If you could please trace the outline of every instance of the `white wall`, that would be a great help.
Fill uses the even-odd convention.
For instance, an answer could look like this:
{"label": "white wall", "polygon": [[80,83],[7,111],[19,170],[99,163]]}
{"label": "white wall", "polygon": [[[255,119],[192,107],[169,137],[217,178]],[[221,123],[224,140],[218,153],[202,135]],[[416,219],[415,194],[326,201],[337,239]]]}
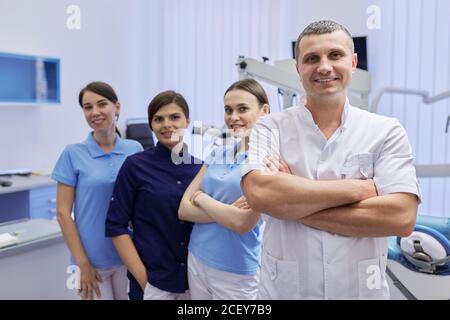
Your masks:
{"label": "white wall", "polygon": [[291,41],[295,41],[302,30],[310,23],[317,20],[331,19],[342,24],[347,27],[352,34],[356,36],[367,34],[366,19],[367,15],[366,10],[369,5],[378,2],[371,0],[342,0],[338,1],[326,0],[307,1],[303,0],[286,0],[286,15],[284,19],[284,32]]}
{"label": "white wall", "polygon": [[290,57],[290,49],[287,50],[287,55],[283,55],[283,34],[279,31],[283,23],[283,12],[286,0],[187,0],[154,0],[149,2],[149,35],[149,60],[148,73],[150,77],[150,97],[162,90],[173,89],[183,93],[192,109],[191,120],[201,120],[205,123],[219,126],[223,126],[223,94],[227,87],[239,79],[236,64],[239,55],[260,59],[263,55],[273,60]]}
{"label": "white wall", "polygon": [[[0,51],[56,57],[61,58],[61,106],[28,106],[16,107],[0,106],[0,169],[27,167],[49,173],[65,144],[82,141],[89,131],[77,102],[77,95],[82,86],[93,80],[102,80],[114,85],[122,105],[120,128],[124,130],[124,118],[145,116],[148,103],[154,95],[163,90],[172,89],[183,93],[191,106],[191,120],[203,120],[205,124],[223,125],[222,93],[230,84],[239,79],[235,63],[239,55],[261,58],[266,55],[273,60],[290,57],[290,47],[283,48],[282,20],[288,0],[235,0],[221,1],[199,0],[94,0],[38,0],[0,0]],[[81,9],[81,30],[67,30],[66,25],[68,5],[78,5]],[[275,88],[271,88],[274,98]]]}
{"label": "white wall", "polygon": [[[115,88],[122,103],[121,125],[123,128],[123,119],[142,113],[148,103],[142,93],[147,84],[145,70],[146,60],[144,56],[146,52],[145,40],[146,24],[145,0],[132,0],[132,6],[128,0],[94,0],[68,0],[0,0],[0,51],[6,52],[57,57],[61,59],[61,106],[24,106],[18,107],[0,106],[0,169],[27,167],[37,170],[50,171],[60,153],[66,144],[83,140],[89,131],[77,101],[79,90],[90,81],[99,80],[108,82]],[[72,4],[79,5],[81,10],[81,30],[67,30],[66,21],[69,16],[66,12],[67,7]]]}

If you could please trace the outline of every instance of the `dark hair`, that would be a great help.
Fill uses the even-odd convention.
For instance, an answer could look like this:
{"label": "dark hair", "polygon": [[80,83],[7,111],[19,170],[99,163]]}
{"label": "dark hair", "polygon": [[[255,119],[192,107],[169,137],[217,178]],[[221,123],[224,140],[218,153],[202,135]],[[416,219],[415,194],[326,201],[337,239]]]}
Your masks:
{"label": "dark hair", "polygon": [[[92,92],[97,94],[105,98],[115,104],[119,101],[117,95],[112,87],[108,84],[104,82],[99,81],[95,81],[93,82],[92,82],[87,85],[80,91],[78,100],[80,105],[83,109],[83,105],[82,101],[83,97],[86,92]],[[121,137],[121,134],[119,130],[116,125],[115,129],[117,134]]]}
{"label": "dark hair", "polygon": [[302,32],[299,36],[296,42],[295,51],[295,56],[298,60],[298,55],[299,45],[302,38],[309,35],[314,35],[332,33],[336,31],[343,31],[349,38],[351,45],[350,49],[354,54],[354,44],[352,36],[348,29],[342,25],[334,21],[330,20],[322,20],[311,23],[307,26]]}
{"label": "dark hair", "polygon": [[266,93],[264,89],[259,82],[253,79],[249,78],[249,79],[240,80],[233,83],[225,92],[224,96],[229,92],[233,90],[242,90],[247,92],[253,95],[257,98],[260,108],[265,104],[269,104],[269,101]]}
{"label": "dark hair", "polygon": [[189,107],[185,99],[181,94],[171,90],[167,90],[169,91],[164,91],[155,96],[150,103],[148,107],[148,122],[151,130],[153,130],[151,125],[153,117],[161,108],[171,103],[175,103],[182,109],[184,114],[187,119],[189,119]]}

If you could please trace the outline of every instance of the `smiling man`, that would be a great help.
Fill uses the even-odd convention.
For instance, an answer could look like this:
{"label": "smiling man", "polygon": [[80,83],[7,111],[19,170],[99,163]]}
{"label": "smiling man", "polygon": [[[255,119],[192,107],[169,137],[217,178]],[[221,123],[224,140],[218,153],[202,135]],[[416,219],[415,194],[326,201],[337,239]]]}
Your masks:
{"label": "smiling man", "polygon": [[252,209],[268,214],[263,244],[261,279],[259,299],[389,299],[389,291],[385,274],[387,254],[387,236],[411,234],[415,224],[419,195],[412,153],[405,131],[397,120],[363,111],[350,105],[347,96],[347,90],[357,63],[352,37],[345,27],[333,21],[319,21],[308,25],[298,38],[296,48],[296,66],[305,91],[304,104],[264,118],[257,123],[251,134],[248,163],[242,173],[242,188]]}

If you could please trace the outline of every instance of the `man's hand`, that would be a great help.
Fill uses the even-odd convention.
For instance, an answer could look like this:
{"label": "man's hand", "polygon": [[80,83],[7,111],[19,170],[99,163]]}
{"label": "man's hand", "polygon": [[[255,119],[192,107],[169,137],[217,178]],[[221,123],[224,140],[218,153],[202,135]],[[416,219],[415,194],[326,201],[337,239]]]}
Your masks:
{"label": "man's hand", "polygon": [[288,174],[292,174],[292,173],[289,167],[284,160],[280,157],[273,156],[269,156],[264,159],[264,163],[268,171],[274,174],[278,172],[283,172]]}
{"label": "man's hand", "polygon": [[374,182],[373,179],[369,179],[365,180],[358,180],[357,182],[361,184],[361,186],[363,193],[365,196],[364,200],[365,199],[366,199],[378,196],[376,187]]}

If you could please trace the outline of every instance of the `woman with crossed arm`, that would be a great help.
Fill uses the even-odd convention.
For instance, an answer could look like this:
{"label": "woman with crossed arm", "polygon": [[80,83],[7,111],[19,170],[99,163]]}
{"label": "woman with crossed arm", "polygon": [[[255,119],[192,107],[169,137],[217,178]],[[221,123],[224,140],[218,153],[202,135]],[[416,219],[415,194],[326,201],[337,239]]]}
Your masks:
{"label": "woman with crossed arm", "polygon": [[224,121],[235,137],[242,138],[240,142],[229,147],[225,146],[213,150],[209,161],[204,165],[184,194],[179,210],[180,219],[195,222],[191,235],[188,259],[188,276],[191,298],[196,299],[213,300],[236,299],[248,300],[256,298],[259,281],[259,275],[262,229],[263,221],[258,212],[254,212],[248,205],[242,193],[240,185],[241,175],[241,165],[247,156],[249,132],[259,118],[269,113],[269,106],[267,96],[261,85],[252,78],[233,83],[226,91],[224,97]]}

